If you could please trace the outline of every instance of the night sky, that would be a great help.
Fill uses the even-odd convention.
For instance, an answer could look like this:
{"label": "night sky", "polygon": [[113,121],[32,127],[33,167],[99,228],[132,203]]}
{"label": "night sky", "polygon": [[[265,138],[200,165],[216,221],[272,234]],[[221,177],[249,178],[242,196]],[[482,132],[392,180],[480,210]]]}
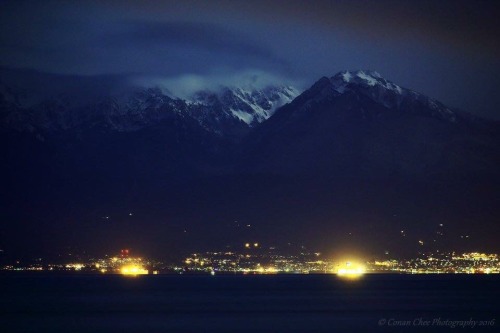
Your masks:
{"label": "night sky", "polygon": [[0,5],[0,66],[28,68],[51,73],[90,75],[131,73],[137,82],[165,82],[184,91],[218,83],[231,83],[252,80],[288,82],[302,88],[308,87],[321,76],[329,76],[345,69],[370,69],[399,84],[436,98],[453,107],[491,118],[500,119],[496,106],[500,103],[497,89],[500,84],[500,29],[499,24],[500,8],[495,1],[265,1],[86,1],[74,2],[52,1],[3,1]]}

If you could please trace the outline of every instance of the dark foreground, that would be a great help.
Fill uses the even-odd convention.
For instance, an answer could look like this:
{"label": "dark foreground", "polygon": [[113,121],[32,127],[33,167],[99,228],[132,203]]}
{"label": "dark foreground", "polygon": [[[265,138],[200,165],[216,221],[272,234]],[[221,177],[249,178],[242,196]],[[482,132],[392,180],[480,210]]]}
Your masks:
{"label": "dark foreground", "polygon": [[376,331],[407,332],[500,331],[500,275],[367,275],[357,280],[345,280],[332,275],[179,276],[173,275],[144,276],[132,278],[106,275],[73,275],[10,274],[0,276],[0,332],[372,332]]}

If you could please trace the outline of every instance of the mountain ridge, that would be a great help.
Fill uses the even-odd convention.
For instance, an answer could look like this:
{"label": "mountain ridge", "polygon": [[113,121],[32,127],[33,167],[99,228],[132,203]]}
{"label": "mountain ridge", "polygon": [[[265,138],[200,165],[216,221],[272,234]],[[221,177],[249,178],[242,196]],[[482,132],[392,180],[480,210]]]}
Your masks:
{"label": "mountain ridge", "polygon": [[[365,168],[361,175],[401,173],[406,174],[439,174],[460,168],[458,175],[488,170],[488,174],[498,174],[496,167],[500,156],[495,152],[500,146],[500,127],[498,122],[485,120],[449,108],[436,100],[397,85],[384,79],[377,72],[357,71],[343,71],[331,77],[322,77],[293,101],[280,109],[268,120],[246,137],[243,160],[249,171],[253,169],[262,172],[283,172],[287,170],[295,174],[315,170],[334,170],[346,172],[346,168],[352,170]],[[328,153],[322,146],[331,149]]]}
{"label": "mountain ridge", "polygon": [[[43,132],[77,130],[81,127],[99,126],[119,131],[133,131],[152,125],[166,117],[178,116],[194,118],[206,130],[221,136],[226,135],[236,137],[243,135],[248,129],[269,118],[278,107],[291,101],[299,93],[294,87],[282,85],[267,85],[262,88],[249,88],[245,89],[235,86],[220,86],[215,89],[204,89],[197,91],[187,98],[177,97],[159,86],[146,88],[136,86],[114,89],[110,88],[111,83],[116,77],[95,77],[97,88],[91,87],[87,81],[93,78],[85,78],[81,83],[75,82],[73,77],[49,75],[45,77],[39,72],[21,71],[20,80],[10,78],[11,86],[0,80],[0,110],[2,130],[12,129],[29,132],[37,129]],[[28,90],[33,87],[28,78],[30,74],[37,76],[37,81],[41,86],[38,92],[32,93],[38,97],[32,99]],[[65,86],[77,87],[76,91],[68,91]],[[7,71],[9,76],[15,76],[16,71]],[[24,90],[23,83],[29,88]],[[53,84],[53,88],[44,88]],[[99,93],[99,87],[104,87]],[[57,84],[58,79],[63,83]]]}
{"label": "mountain ridge", "polygon": [[[115,133],[130,133],[140,131],[166,131],[164,137],[171,136],[180,148],[186,142],[199,146],[199,154],[205,156],[212,151],[219,151],[219,156],[226,155],[219,169],[231,170],[227,163],[234,165],[234,169],[252,173],[294,169],[293,173],[305,173],[318,168],[326,172],[329,168],[354,169],[367,168],[361,173],[368,174],[372,163],[383,170],[382,174],[391,173],[442,173],[460,166],[462,174],[485,169],[481,163],[492,173],[497,159],[494,151],[499,145],[499,123],[479,118],[447,107],[438,101],[384,79],[378,72],[364,70],[350,71],[345,70],[330,77],[322,77],[302,93],[291,87],[276,85],[258,89],[250,89],[222,87],[215,90],[199,90],[186,99],[176,98],[158,87],[137,89],[118,95],[112,95],[76,105],[65,95],[44,101],[30,108],[23,107],[14,97],[6,98],[10,90],[5,88],[0,92],[1,129],[5,132],[13,130],[30,135],[41,141],[53,136],[52,144],[58,144],[56,137],[65,137],[68,142],[75,142],[104,133],[110,138]],[[330,147],[331,152],[321,152],[321,146]],[[200,142],[192,142],[190,135]],[[186,154],[182,159],[190,160]]]}
{"label": "mountain ridge", "polygon": [[[470,235],[471,245],[479,246],[481,237],[498,232],[500,185],[500,134],[498,122],[485,120],[450,109],[453,116],[410,92],[402,99],[398,88],[365,71],[357,82],[344,82],[345,72],[322,78],[291,101],[276,110],[267,120],[249,125],[230,113],[231,103],[222,104],[220,95],[205,94],[200,102],[176,100],[160,90],[140,90],[139,96],[124,94],[122,99],[99,99],[105,104],[81,109],[78,115],[86,126],[72,127],[72,113],[58,103],[46,105],[45,112],[25,114],[22,106],[7,98],[0,98],[0,146],[4,157],[0,162],[1,191],[0,216],[6,222],[0,234],[9,250],[30,239],[33,251],[52,247],[52,243],[86,246],[98,242],[114,247],[156,248],[177,250],[208,243],[212,248],[247,242],[228,228],[236,220],[251,225],[252,238],[271,245],[277,232],[292,243],[301,244],[306,237],[327,250],[332,243],[369,244],[375,237],[377,252],[390,249],[401,229],[415,237],[424,237],[422,230],[431,230],[440,219],[455,232]],[[29,127],[33,124],[48,122],[60,127]],[[453,245],[462,246],[462,239],[458,237],[449,240]],[[473,224],[475,230],[459,229]],[[112,216],[106,222],[101,216]],[[214,102],[208,106],[204,98]],[[421,249],[415,238],[415,248]]]}

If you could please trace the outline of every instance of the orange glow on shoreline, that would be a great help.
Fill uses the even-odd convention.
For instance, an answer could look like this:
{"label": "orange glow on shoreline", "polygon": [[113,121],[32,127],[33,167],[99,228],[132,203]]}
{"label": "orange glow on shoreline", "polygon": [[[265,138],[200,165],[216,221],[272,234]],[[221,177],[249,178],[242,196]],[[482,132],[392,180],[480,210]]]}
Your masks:
{"label": "orange glow on shoreline", "polygon": [[352,278],[356,278],[360,277],[365,274],[365,268],[362,266],[348,261],[343,265],[339,267],[338,268],[336,274],[341,277]]}
{"label": "orange glow on shoreline", "polygon": [[145,275],[149,274],[149,271],[140,266],[136,265],[125,265],[127,266],[123,266],[120,270],[120,273],[123,275],[130,276]]}

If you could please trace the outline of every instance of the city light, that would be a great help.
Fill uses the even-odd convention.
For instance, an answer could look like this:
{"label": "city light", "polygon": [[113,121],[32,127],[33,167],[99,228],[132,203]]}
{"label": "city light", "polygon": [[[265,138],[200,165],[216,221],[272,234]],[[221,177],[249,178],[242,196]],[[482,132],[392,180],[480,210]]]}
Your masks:
{"label": "city light", "polygon": [[[266,249],[259,244],[259,251],[244,252],[232,251],[206,252],[194,253],[175,262],[167,263],[150,258],[144,258],[132,256],[116,256],[92,257],[85,259],[80,257],[78,261],[61,262],[57,263],[45,262],[40,258],[30,263],[17,262],[0,267],[0,270],[17,271],[62,271],[80,273],[120,274],[132,276],[147,274],[155,274],[174,273],[178,274],[195,273],[217,274],[222,273],[263,274],[335,274],[341,277],[358,277],[368,273],[438,274],[500,274],[500,256],[495,253],[471,252],[463,253],[439,251],[423,253],[417,257],[400,259],[385,256],[366,261],[323,257],[319,252],[305,251],[295,254],[278,253],[275,248]],[[249,243],[252,249],[254,243]]]}
{"label": "city light", "polygon": [[85,267],[85,265],[84,264],[76,263],[69,263],[71,264],[66,264],[66,266],[65,267],[69,269],[75,269],[73,270],[78,271]]}
{"label": "city light", "polygon": [[127,266],[123,266],[120,271],[122,273],[121,274],[129,276],[146,275],[149,273],[148,270],[147,270],[140,266],[136,265],[125,265]]}
{"label": "city light", "polygon": [[342,268],[338,270],[337,274],[343,276],[359,276],[364,274],[365,272],[363,268],[359,267],[357,268],[351,268],[353,269],[346,268]]}
{"label": "city light", "polygon": [[337,275],[343,277],[352,278],[356,278],[362,276],[365,272],[365,268],[359,264],[355,264],[349,261],[348,260],[345,264],[337,269]]}

